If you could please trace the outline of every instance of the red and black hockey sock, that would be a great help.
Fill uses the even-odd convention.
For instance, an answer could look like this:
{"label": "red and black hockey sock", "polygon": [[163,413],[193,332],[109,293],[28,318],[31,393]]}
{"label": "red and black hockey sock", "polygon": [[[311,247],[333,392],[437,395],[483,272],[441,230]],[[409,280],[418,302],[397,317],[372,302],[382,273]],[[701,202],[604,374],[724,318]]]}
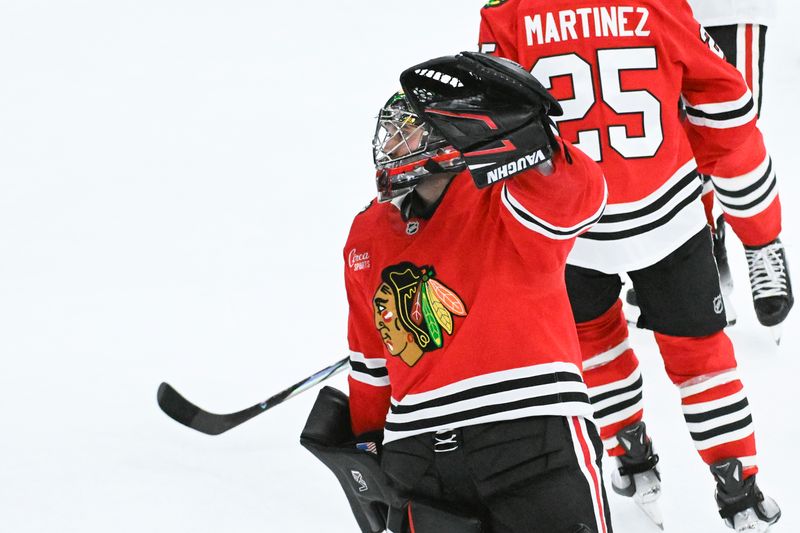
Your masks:
{"label": "red and black hockey sock", "polygon": [[736,458],[743,462],[745,477],[757,473],[755,436],[749,404],[738,375],[733,347],[726,334],[721,331],[705,337],[677,337],[656,333],[655,337],[660,349],[669,378],[679,387],[684,417],[692,439],[702,459],[709,465],[724,459]]}
{"label": "red and black hockey sock", "polygon": [[624,453],[616,438],[616,434],[622,429],[641,420],[643,415],[642,398],[642,379],[637,358],[629,344],[627,324],[623,314],[621,300],[617,300],[609,310],[593,320],[576,324],[583,357],[583,369],[584,379],[589,389],[590,399],[593,405],[595,421],[599,428],[604,447],[610,456],[618,456]]}

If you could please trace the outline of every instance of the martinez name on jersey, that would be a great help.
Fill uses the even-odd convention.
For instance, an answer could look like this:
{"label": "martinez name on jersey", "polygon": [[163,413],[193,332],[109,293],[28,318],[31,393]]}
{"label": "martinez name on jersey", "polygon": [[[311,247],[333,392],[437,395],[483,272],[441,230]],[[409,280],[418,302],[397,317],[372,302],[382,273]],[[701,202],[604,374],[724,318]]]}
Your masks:
{"label": "martinez name on jersey", "polygon": [[603,6],[574,9],[569,9],[524,16],[524,22],[528,45],[549,43],[597,37],[619,37],[650,36],[650,30],[646,27],[649,16],[649,10],[645,7],[621,6]]}

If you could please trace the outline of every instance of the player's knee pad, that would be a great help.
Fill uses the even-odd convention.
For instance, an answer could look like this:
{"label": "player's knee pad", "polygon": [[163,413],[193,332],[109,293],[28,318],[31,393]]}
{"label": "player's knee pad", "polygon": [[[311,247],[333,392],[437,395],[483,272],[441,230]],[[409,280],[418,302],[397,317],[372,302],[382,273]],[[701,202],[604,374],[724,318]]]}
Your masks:
{"label": "player's knee pad", "polygon": [[379,533],[385,530],[388,507],[390,500],[390,490],[385,476],[381,469],[376,447],[380,443],[382,436],[378,434],[372,436],[368,446],[358,446],[350,428],[349,401],[348,396],[333,387],[324,387],[320,392],[308,418],[301,436],[301,444],[319,459],[333,472],[343,489],[362,533]]}
{"label": "player's knee pad", "polygon": [[[479,519],[447,509],[441,506],[423,501],[416,501],[412,499],[404,509],[401,522],[405,525],[399,528],[402,533],[482,533],[482,525]],[[390,526],[397,522],[390,519]]]}

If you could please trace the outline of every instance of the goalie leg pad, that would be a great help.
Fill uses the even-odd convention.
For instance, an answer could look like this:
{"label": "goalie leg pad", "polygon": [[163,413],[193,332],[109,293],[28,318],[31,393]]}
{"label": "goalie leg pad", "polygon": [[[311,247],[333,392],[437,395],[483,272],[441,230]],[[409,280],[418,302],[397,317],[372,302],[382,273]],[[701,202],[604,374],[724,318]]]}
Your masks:
{"label": "goalie leg pad", "polygon": [[[309,416],[300,438],[301,444],[320,460],[333,472],[344,491],[362,533],[380,533],[386,529],[386,520],[391,493],[387,480],[380,467],[380,461],[377,454],[366,449],[374,446],[358,446],[350,429],[349,404],[348,396],[333,387],[324,387],[320,392]],[[372,435],[378,441],[369,443],[377,445],[380,441],[380,434]]]}

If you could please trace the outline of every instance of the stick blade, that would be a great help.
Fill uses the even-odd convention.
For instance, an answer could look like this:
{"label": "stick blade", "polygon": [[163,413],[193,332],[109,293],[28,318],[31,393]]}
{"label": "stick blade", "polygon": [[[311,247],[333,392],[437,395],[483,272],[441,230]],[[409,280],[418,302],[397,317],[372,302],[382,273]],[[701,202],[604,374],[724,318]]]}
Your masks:
{"label": "stick blade", "polygon": [[224,423],[224,417],[205,412],[186,399],[167,383],[163,382],[158,388],[157,397],[158,404],[162,411],[172,419],[185,426],[209,435],[217,435],[230,429],[229,425]]}

